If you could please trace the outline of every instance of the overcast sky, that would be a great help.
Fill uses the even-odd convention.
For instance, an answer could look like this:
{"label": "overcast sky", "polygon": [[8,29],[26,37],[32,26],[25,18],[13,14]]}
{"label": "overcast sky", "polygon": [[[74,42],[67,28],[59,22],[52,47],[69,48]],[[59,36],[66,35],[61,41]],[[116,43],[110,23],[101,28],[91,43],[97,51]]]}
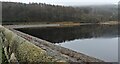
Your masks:
{"label": "overcast sky", "polygon": [[64,5],[88,5],[99,4],[97,5],[102,4],[116,4],[120,1],[118,0],[0,0],[0,1],[4,1],[17,2],[29,3],[30,2],[38,2],[50,4]]}

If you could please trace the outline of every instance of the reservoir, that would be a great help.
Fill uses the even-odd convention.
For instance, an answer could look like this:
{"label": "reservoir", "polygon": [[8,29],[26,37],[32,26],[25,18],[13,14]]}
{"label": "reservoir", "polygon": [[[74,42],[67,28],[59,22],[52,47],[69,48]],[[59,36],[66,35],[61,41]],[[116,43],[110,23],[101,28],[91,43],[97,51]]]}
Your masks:
{"label": "reservoir", "polygon": [[27,28],[15,29],[17,30],[39,38],[50,42],[56,45],[64,47],[78,52],[83,53],[90,56],[103,60],[107,62],[117,62],[118,60],[118,25],[79,25],[81,26],[76,26],[62,27],[64,26],[60,27],[59,26],[57,27],[49,27],[33,28]]}

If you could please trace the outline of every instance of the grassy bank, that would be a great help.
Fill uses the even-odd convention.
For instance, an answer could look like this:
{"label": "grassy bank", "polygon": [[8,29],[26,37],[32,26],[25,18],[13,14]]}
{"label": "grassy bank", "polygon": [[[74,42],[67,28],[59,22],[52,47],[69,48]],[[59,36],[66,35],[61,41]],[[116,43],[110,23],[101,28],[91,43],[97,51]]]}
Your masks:
{"label": "grassy bank", "polygon": [[111,21],[107,22],[102,22],[98,24],[107,24],[111,25],[120,24],[120,22],[116,21]]}
{"label": "grassy bank", "polygon": [[[70,21],[66,21],[58,22],[50,22],[46,21],[40,22],[36,22],[32,21],[34,22],[3,22],[3,25],[33,25],[46,24],[54,24],[67,25],[76,25],[87,24],[89,23],[83,23],[79,22],[75,21],[77,22]],[[118,24],[120,22],[116,21],[108,21],[107,22],[93,23],[90,24]]]}

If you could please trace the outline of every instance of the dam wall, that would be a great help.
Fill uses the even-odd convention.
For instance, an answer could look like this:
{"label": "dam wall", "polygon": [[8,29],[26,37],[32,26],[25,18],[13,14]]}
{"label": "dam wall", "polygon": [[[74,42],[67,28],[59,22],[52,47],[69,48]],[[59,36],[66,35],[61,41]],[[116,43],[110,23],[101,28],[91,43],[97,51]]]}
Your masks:
{"label": "dam wall", "polygon": [[37,46],[32,43],[31,43],[27,40],[19,36],[10,30],[2,26],[0,26],[0,42],[1,44],[4,49],[4,51],[8,61],[11,62],[29,62],[27,63],[32,62],[59,62],[63,61],[61,62],[66,62],[67,60],[63,58],[58,58],[60,57],[56,58],[55,57],[48,55],[48,53],[46,51]]}
{"label": "dam wall", "polygon": [[9,29],[2,26],[0,26],[0,43],[2,46],[2,47],[4,50],[6,57],[9,62],[29,62],[27,63],[36,62],[66,62],[64,63],[71,62],[104,62],[101,60],[97,59],[93,57],[88,56],[84,54],[76,52],[72,50],[59,46],[53,44],[49,42],[38,38],[24,33],[16,30],[12,28],[9,28]]}

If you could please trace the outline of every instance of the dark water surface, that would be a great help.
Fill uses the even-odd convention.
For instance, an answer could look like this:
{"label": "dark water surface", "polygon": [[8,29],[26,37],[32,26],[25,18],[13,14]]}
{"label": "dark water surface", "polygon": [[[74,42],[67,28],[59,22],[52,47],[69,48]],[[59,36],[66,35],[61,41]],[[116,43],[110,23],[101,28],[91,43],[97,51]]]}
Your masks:
{"label": "dark water surface", "polygon": [[82,26],[66,27],[52,27],[32,28],[28,28],[16,29],[18,30],[29,34],[37,37],[51,42],[55,44],[56,45],[57,45],[67,48],[74,50],[78,52],[83,53],[87,55],[95,57],[103,60],[109,62],[117,62],[118,60],[118,29],[118,25],[82,25]]}

